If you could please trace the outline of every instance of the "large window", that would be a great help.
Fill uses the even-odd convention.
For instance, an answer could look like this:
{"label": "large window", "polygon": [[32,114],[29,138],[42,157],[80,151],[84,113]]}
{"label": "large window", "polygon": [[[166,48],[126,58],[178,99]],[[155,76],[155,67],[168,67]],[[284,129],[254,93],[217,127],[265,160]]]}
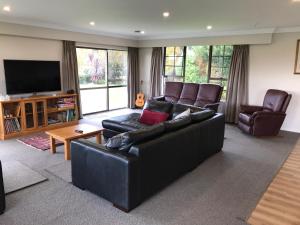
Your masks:
{"label": "large window", "polygon": [[[231,59],[233,48],[233,46],[219,45],[214,46],[198,46],[176,47],[165,47],[165,59],[164,74],[167,81],[179,81],[195,83],[213,83],[222,85],[224,88],[222,99],[226,99],[227,84]],[[168,61],[173,62],[169,60],[170,56],[172,52],[177,52],[173,49],[183,49],[180,55],[182,61],[179,62],[184,62],[180,68],[182,68],[182,73],[176,73],[176,70],[179,64],[173,63],[173,65]],[[174,54],[174,61],[176,60],[176,54]],[[173,73],[169,73],[168,71],[173,71]]]}
{"label": "large window", "polygon": [[118,50],[93,49],[85,48],[77,48],[78,70],[82,108],[83,114],[87,114],[115,109],[128,107],[127,88],[127,52]]}

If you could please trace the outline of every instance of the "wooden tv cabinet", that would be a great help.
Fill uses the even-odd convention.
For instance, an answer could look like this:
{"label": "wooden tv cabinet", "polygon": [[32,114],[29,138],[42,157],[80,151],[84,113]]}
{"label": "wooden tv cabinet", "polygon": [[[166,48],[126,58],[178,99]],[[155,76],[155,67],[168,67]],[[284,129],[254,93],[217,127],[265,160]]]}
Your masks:
{"label": "wooden tv cabinet", "polygon": [[54,96],[36,96],[25,98],[19,98],[7,100],[0,100],[0,140],[3,140],[28,134],[35,132],[73,125],[78,123],[78,115],[77,94],[62,94]]}

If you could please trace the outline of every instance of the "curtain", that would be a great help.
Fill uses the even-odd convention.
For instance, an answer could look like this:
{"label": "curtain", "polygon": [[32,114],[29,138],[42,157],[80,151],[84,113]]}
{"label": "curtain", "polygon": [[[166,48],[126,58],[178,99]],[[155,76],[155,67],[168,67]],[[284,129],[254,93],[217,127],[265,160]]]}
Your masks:
{"label": "curtain", "polygon": [[238,123],[238,116],[241,103],[242,104],[247,104],[248,98],[248,75],[249,53],[249,45],[238,45],[233,47],[233,53],[230,68],[229,74],[229,78],[227,92],[226,116],[226,122],[231,123]]}
{"label": "curtain", "polygon": [[161,95],[161,80],[163,65],[163,51],[161,47],[154,47],[152,51],[151,66],[151,70],[150,74],[151,78],[151,82],[150,91],[151,97],[153,97]]}
{"label": "curtain", "polygon": [[74,41],[63,41],[63,46],[62,67],[62,83],[63,91],[66,92],[69,90],[74,90],[77,95],[77,102],[79,114],[79,118],[82,118],[81,108],[80,99],[79,94],[80,96],[79,83],[78,72],[77,57],[76,50],[76,46]]}
{"label": "curtain", "polygon": [[130,47],[128,49],[128,98],[129,108],[134,108],[135,106],[135,101],[137,94],[139,91],[139,52],[138,48],[134,48]]}

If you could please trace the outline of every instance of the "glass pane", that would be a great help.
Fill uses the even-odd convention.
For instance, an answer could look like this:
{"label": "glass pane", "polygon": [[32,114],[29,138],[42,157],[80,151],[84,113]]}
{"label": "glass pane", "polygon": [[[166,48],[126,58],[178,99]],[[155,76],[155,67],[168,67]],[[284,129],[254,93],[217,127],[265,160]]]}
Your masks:
{"label": "glass pane", "polygon": [[174,47],[167,47],[166,50],[166,56],[174,56]]}
{"label": "glass pane", "polygon": [[231,57],[224,57],[224,61],[223,64],[224,62],[223,67],[225,67],[229,68],[230,66],[231,61]]}
{"label": "glass pane", "polygon": [[37,111],[37,118],[38,126],[40,127],[45,126],[45,122],[44,107],[44,102],[38,102],[36,103]]}
{"label": "glass pane", "polygon": [[184,47],[175,47],[175,56],[183,56],[184,54]]}
{"label": "glass pane", "polygon": [[183,64],[183,57],[176,57],[175,60],[175,65],[177,66],[181,66],[182,68]]}
{"label": "glass pane", "polygon": [[232,57],[231,56],[233,51],[233,46],[225,46],[225,54],[223,55],[228,56]]}
{"label": "glass pane", "polygon": [[80,88],[89,88],[106,86],[106,80],[107,74],[106,76],[107,66],[107,52],[104,50],[88,49],[82,48],[78,48],[76,49],[77,53],[78,69]]}
{"label": "glass pane", "polygon": [[211,77],[214,78],[222,78],[223,76],[222,72],[222,68],[216,67],[211,67]]}
{"label": "glass pane", "polygon": [[209,46],[191,46],[187,47],[187,53],[185,73],[185,80],[186,82],[199,83],[206,83],[208,78],[208,74],[209,56]]}
{"label": "glass pane", "polygon": [[166,57],[165,65],[168,66],[174,66],[174,64],[175,58],[173,57]]}
{"label": "glass pane", "polygon": [[174,67],[168,66],[166,66],[165,69],[165,75],[168,76],[174,76],[175,75],[175,71]]}
{"label": "glass pane", "polygon": [[128,107],[128,94],[127,87],[119,87],[117,88],[109,88],[109,109],[111,110],[120,108],[124,108]]}
{"label": "glass pane", "polygon": [[25,103],[25,113],[26,119],[25,117],[26,123],[26,128],[32,128],[34,127],[34,123],[33,108],[33,103]]}
{"label": "glass pane", "polygon": [[127,51],[108,50],[108,82],[109,86],[127,85]]}
{"label": "glass pane", "polygon": [[223,56],[224,52],[224,46],[222,45],[215,45],[217,46],[213,46],[213,48],[212,55],[215,56]]}
{"label": "glass pane", "polygon": [[82,113],[85,114],[102,111],[107,110],[107,89],[92,89],[90,90],[81,90],[80,93],[82,109]]}
{"label": "glass pane", "polygon": [[167,77],[165,78],[165,82],[169,81],[182,82],[183,82],[183,77],[170,76],[172,77]]}
{"label": "glass pane", "polygon": [[183,76],[183,68],[181,67],[175,67],[175,70],[176,76]]}

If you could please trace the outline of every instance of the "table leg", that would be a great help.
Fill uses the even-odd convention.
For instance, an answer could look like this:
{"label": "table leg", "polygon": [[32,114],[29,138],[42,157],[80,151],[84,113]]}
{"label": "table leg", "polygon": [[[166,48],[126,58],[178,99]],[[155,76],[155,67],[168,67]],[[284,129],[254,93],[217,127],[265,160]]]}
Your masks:
{"label": "table leg", "polygon": [[56,147],[55,140],[51,135],[50,138],[50,146],[51,146],[50,150],[52,154],[56,153]]}
{"label": "table leg", "polygon": [[70,142],[71,141],[67,140],[65,141],[64,142],[64,148],[65,160],[70,160],[71,159],[70,146]]}
{"label": "table leg", "polygon": [[102,134],[101,136],[102,132],[101,132],[97,134],[96,137],[96,142],[99,144],[101,144],[101,138]]}

